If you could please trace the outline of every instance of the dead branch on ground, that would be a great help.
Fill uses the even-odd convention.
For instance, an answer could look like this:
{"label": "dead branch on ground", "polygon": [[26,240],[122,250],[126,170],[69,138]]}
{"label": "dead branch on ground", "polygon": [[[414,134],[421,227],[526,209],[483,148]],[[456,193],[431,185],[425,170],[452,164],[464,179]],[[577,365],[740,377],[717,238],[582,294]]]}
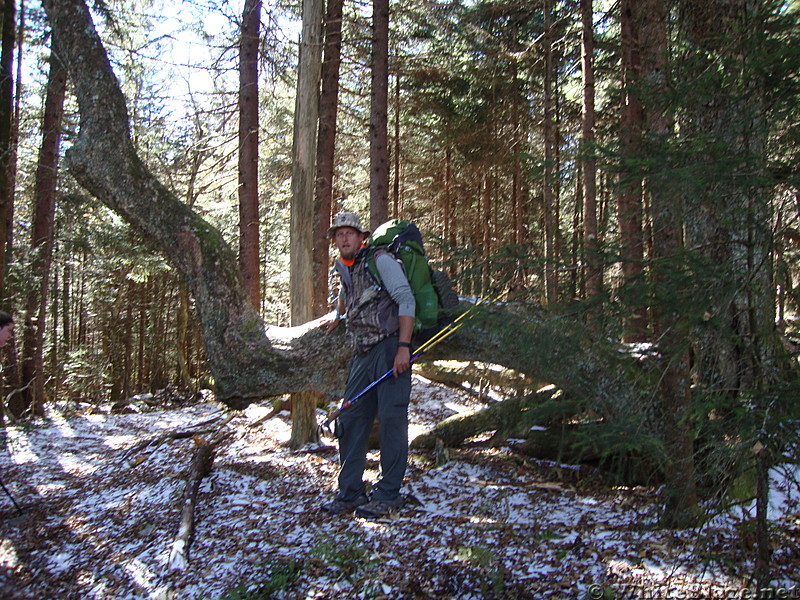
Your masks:
{"label": "dead branch on ground", "polygon": [[224,429],[234,416],[234,412],[230,412],[211,439],[207,440],[199,435],[194,437],[196,448],[191,462],[181,505],[181,511],[178,532],[173,542],[169,560],[169,564],[172,569],[183,570],[188,566],[188,553],[194,533],[194,517],[200,483],[211,471],[214,459],[216,447],[233,433]]}

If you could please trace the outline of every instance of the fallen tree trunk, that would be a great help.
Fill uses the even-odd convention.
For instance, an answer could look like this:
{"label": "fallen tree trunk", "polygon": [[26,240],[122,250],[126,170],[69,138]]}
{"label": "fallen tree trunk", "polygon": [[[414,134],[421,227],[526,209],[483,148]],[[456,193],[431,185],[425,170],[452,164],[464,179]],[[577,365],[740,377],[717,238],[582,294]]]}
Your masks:
{"label": "fallen tree trunk", "polygon": [[459,446],[470,438],[490,432],[495,443],[501,443],[510,438],[525,438],[533,427],[548,426],[566,419],[581,412],[581,408],[577,403],[559,399],[562,394],[551,385],[531,395],[513,397],[494,404],[486,409],[455,415],[444,420],[430,431],[411,440],[411,449],[433,449],[438,439],[447,447]]}
{"label": "fallen tree trunk", "polygon": [[520,393],[525,393],[526,388],[532,387],[533,383],[523,375],[501,366],[473,361],[448,361],[430,361],[419,364],[415,369],[416,373],[428,379],[453,387],[464,388],[466,384],[475,385],[476,381],[479,386],[483,384],[509,392]]}

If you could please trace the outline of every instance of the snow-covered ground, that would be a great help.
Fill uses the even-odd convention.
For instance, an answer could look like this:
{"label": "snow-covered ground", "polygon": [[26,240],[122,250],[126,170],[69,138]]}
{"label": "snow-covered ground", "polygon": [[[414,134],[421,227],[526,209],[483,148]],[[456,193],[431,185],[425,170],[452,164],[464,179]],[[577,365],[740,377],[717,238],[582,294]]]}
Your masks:
{"label": "snow-covered ground", "polygon": [[[657,529],[658,506],[653,489],[608,489],[591,469],[526,460],[511,448],[450,450],[446,461],[429,453],[412,453],[405,491],[416,500],[392,517],[375,523],[352,516],[323,518],[317,508],[334,494],[337,452],[330,445],[289,451],[290,424],[285,413],[250,428],[270,407],[258,404],[236,415],[228,427],[236,432],[218,447],[212,470],[200,487],[193,540],[185,569],[172,568],[169,559],[178,527],[185,482],[195,445],[191,439],[170,440],[132,453],[126,452],[145,439],[220,416],[220,407],[210,402],[183,408],[138,414],[50,414],[46,420],[7,428],[1,434],[0,478],[24,511],[20,517],[6,494],[0,490],[0,599],[159,599],[204,600],[256,598],[454,598],[756,598],[746,590],[754,564],[753,524],[748,513],[719,515],[701,529],[681,532]],[[778,597],[800,597],[800,517],[797,488],[781,481],[773,495],[773,563]],[[411,410],[412,437],[445,416],[477,407],[470,399],[415,376]],[[368,476],[376,477],[377,453],[372,453]]]}

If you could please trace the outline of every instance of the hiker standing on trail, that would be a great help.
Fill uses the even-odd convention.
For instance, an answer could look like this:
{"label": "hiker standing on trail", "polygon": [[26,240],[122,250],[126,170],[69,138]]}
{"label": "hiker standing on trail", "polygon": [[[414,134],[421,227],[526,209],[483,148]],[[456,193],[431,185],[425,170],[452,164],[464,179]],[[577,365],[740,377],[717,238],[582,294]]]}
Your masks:
{"label": "hiker standing on trail", "polygon": [[[336,215],[328,232],[340,255],[335,264],[341,283],[337,309],[321,323],[331,333],[343,319],[346,323],[348,341],[352,344],[353,352],[344,397],[350,399],[391,368],[394,375],[368,392],[337,418],[335,432],[339,440],[340,470],[338,478],[339,490],[335,500],[321,507],[324,512],[335,515],[355,511],[358,516],[376,519],[403,505],[400,491],[408,460],[408,409],[411,386],[411,342],[415,321],[415,304],[414,295],[401,265],[391,254],[383,250],[375,251],[375,263],[383,285],[378,285],[368,269],[368,247],[365,243],[370,232],[362,227],[359,217],[353,213],[346,212]],[[369,437],[376,414],[379,420],[380,458],[380,476],[368,498],[363,480]]]}

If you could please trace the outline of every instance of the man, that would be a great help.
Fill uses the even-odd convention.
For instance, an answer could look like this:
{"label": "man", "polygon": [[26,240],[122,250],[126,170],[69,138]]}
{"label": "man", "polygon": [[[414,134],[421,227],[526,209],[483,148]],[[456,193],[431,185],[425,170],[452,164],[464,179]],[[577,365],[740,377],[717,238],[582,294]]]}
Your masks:
{"label": "man", "polygon": [[[393,376],[371,390],[340,415],[336,423],[336,434],[339,439],[340,471],[338,478],[339,491],[334,501],[321,507],[324,512],[336,515],[356,511],[357,515],[374,520],[403,505],[400,490],[408,461],[408,407],[411,387],[410,346],[415,320],[415,301],[401,264],[385,250],[375,250],[375,263],[382,285],[377,283],[367,268],[368,245],[364,244],[370,232],[363,228],[357,214],[347,212],[336,215],[328,234],[340,253],[334,268],[341,278],[340,293],[336,311],[322,322],[330,333],[345,319],[348,339],[354,348],[344,398],[350,399],[392,368]],[[370,433],[377,413],[379,421],[380,456],[380,476],[368,498],[365,492],[363,477]]]}

